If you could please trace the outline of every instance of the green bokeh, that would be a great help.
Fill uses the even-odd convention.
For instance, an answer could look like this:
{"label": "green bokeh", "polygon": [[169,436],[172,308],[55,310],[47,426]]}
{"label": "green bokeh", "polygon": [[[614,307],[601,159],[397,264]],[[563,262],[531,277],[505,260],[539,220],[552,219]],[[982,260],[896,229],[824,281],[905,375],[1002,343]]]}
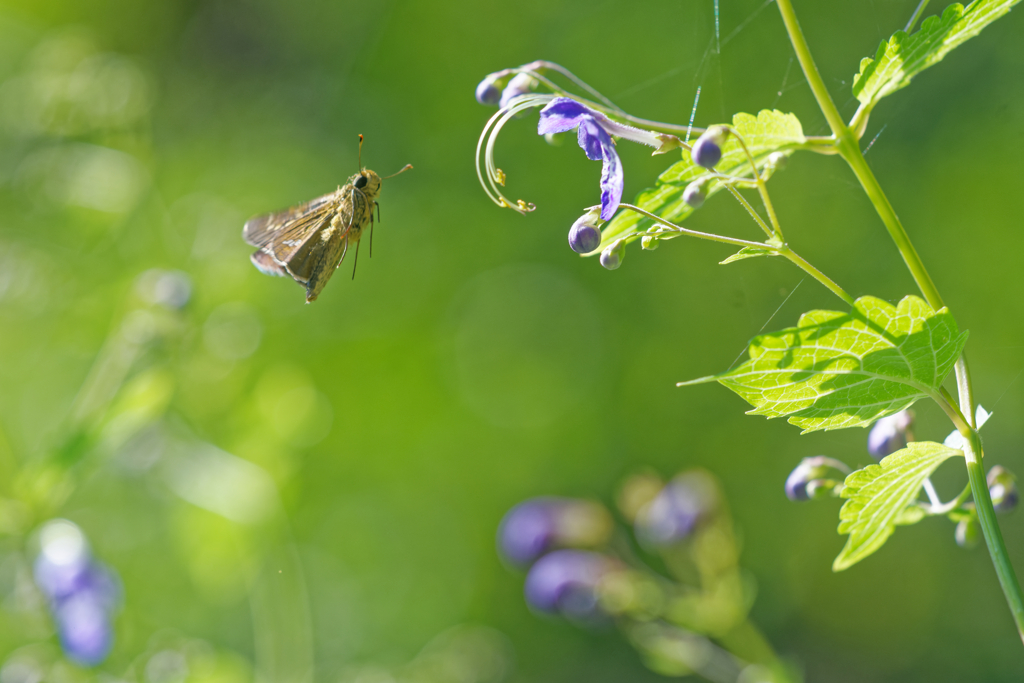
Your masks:
{"label": "green bokeh", "polygon": [[[267,559],[304,576],[318,681],[338,681],[353,665],[405,663],[440,632],[460,623],[484,624],[504,633],[515,652],[515,681],[655,681],[621,637],[533,616],[521,598],[522,577],[504,567],[494,551],[494,529],[511,504],[537,494],[610,499],[624,475],[648,465],[666,474],[700,464],[720,476],[744,541],[743,561],[759,581],[755,618],[782,654],[800,663],[810,681],[1017,681],[1024,675],[1020,646],[985,550],[962,551],[944,519],[900,530],[882,551],[845,573],[833,574],[838,503],[791,504],[781,492],[786,475],[805,455],[827,454],[857,465],[869,463],[863,430],[804,436],[784,422],[744,416],[741,400],[717,385],[679,389],[673,383],[725,369],[774,313],[773,327],[793,324],[801,311],[839,302],[780,258],[717,266],[729,247],[678,239],[651,253],[631,248],[622,268],[610,273],[566,248],[567,227],[596,198],[599,168],[570,143],[552,148],[534,134],[534,118],[508,124],[497,149],[509,196],[538,204],[526,218],[488,203],[471,166],[477,135],[490,113],[471,97],[478,80],[491,71],[541,58],[563,63],[637,116],[685,123],[699,84],[698,125],[771,106],[798,114],[808,135],[827,131],[794,59],[776,8],[756,0],[720,0],[721,55],[713,52],[713,0],[615,2],[171,2],[7,0],[0,11],[0,366],[0,494],[18,485],[5,462],[34,463],[61,442],[77,391],[132,301],[135,278],[150,268],[180,269],[192,279],[194,293],[169,349],[149,351],[126,412],[167,401],[168,428],[257,464],[274,479],[283,513],[261,526],[237,524],[182,500],[153,467],[101,445],[59,513],[82,526],[100,558],[120,571],[126,597],[109,671],[117,674],[163,638],[201,638],[219,652],[216,681],[245,680],[259,649],[249,587]],[[1021,473],[1024,348],[1021,341],[1024,118],[1022,11],[1015,11],[875,109],[865,140],[882,131],[867,156],[969,340],[977,396],[996,415],[984,432],[989,459]],[[258,274],[238,233],[245,218],[327,193],[355,171],[358,133],[364,134],[363,164],[385,175],[411,162],[416,170],[385,182],[372,260],[363,252],[354,282],[345,264],[315,305],[306,306],[298,285]],[[895,302],[914,287],[873,209],[840,159],[799,153],[772,181],[773,199],[790,243],[854,295],[870,294]],[[845,116],[855,111],[849,85],[859,60],[910,17],[916,0],[800,3],[796,7],[827,84]],[[687,226],[756,239],[757,227],[723,194],[697,213]],[[650,184],[667,162],[623,141],[627,197]],[[7,599],[0,615],[0,655],[40,634]],[[304,607],[290,603],[261,627],[285,643],[302,629]],[[1001,518],[1013,561],[1024,570],[1024,524],[1019,514]],[[950,428],[936,409],[920,407],[918,437],[940,440]],[[7,596],[18,584],[12,543],[5,543],[0,586]],[[936,480],[947,497],[963,485],[965,473],[948,464]]]}

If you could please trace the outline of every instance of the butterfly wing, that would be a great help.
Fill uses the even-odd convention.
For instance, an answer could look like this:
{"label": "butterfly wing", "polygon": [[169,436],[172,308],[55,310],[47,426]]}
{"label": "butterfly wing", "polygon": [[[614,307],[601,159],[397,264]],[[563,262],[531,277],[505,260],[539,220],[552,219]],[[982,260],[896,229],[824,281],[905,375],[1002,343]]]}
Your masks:
{"label": "butterfly wing", "polygon": [[316,216],[322,216],[323,212],[338,202],[338,191],[321,196],[305,203],[283,210],[258,216],[250,219],[244,225],[242,235],[244,240],[252,246],[264,247],[285,234],[290,234],[302,229],[310,219]]}

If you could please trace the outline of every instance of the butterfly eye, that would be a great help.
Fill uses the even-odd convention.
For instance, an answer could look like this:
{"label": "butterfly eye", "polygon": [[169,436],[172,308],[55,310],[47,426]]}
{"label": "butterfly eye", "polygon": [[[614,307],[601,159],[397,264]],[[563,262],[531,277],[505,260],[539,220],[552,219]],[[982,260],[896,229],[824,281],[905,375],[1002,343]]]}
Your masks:
{"label": "butterfly eye", "polygon": [[360,189],[366,186],[368,180],[366,176],[360,175],[356,180],[354,184],[355,188]]}

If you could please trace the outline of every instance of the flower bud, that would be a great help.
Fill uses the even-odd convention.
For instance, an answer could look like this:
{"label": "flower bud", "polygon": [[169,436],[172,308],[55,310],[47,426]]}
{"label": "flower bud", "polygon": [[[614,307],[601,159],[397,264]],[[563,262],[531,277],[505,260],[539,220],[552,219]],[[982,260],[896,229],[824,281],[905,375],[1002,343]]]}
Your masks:
{"label": "flower bud", "polygon": [[815,456],[803,459],[787,478],[785,485],[785,491],[788,498],[793,501],[803,501],[833,496],[840,483],[832,479],[825,478],[831,468],[847,475],[851,470],[842,462],[826,456]]}
{"label": "flower bud", "polygon": [[602,578],[614,568],[613,560],[597,553],[575,550],[558,550],[543,557],[534,564],[527,576],[524,587],[524,593],[527,603],[537,610],[551,614],[560,613],[567,617],[585,620],[599,618],[602,614],[598,596],[598,588]]}
{"label": "flower bud", "polygon": [[641,242],[642,248],[645,250],[656,250],[660,245],[660,241],[658,237],[651,235],[646,236],[642,237]]}
{"label": "flower bud", "polygon": [[998,512],[1008,512],[1014,509],[1017,505],[1019,498],[1018,490],[1016,484],[1016,477],[1002,466],[998,465],[991,468],[987,476],[987,481],[994,508]]}
{"label": "flower bud", "polygon": [[710,169],[714,168],[721,160],[722,148],[729,134],[728,129],[720,126],[711,127],[701,135],[692,147],[691,154],[692,160],[698,165]]}
{"label": "flower bud", "polygon": [[479,83],[475,92],[476,100],[483,105],[493,106],[498,104],[501,99],[501,95],[500,80],[495,74],[491,74]]}
{"label": "flower bud", "polygon": [[514,76],[502,92],[499,101],[499,106],[503,108],[507,107],[512,100],[522,95],[530,93],[538,86],[538,80],[531,75],[526,73],[519,73]]}
{"label": "flower bud", "polygon": [[699,525],[712,515],[718,509],[719,497],[717,485],[711,475],[699,469],[679,474],[665,486],[652,501],[638,512],[635,521],[636,536],[654,546],[667,546],[689,537]]}
{"label": "flower bud", "polygon": [[683,201],[694,209],[698,209],[702,207],[706,199],[705,188],[706,183],[702,180],[697,180],[687,185],[683,194]]}
{"label": "flower bud", "polygon": [[768,156],[765,165],[765,171],[770,174],[778,170],[782,170],[786,167],[788,159],[787,155],[782,152],[774,152]]}
{"label": "flower bud", "polygon": [[118,600],[119,591],[116,575],[91,557],[85,537],[77,526],[65,520],[53,520],[44,525],[40,532],[40,551],[34,566],[34,575],[37,586],[47,599],[65,655],[71,660],[83,666],[96,666],[105,659],[113,643],[112,615]]}
{"label": "flower bud", "polygon": [[956,542],[960,547],[967,548],[972,548],[976,546],[980,539],[981,531],[980,526],[976,518],[973,516],[962,518],[958,523],[955,532],[955,538]]}
{"label": "flower bud", "polygon": [[620,267],[621,263],[624,258],[625,252],[625,241],[619,240],[610,245],[604,249],[600,256],[600,262],[603,267],[609,270],[614,270]]}
{"label": "flower bud", "polygon": [[879,419],[872,427],[868,436],[868,452],[875,458],[879,460],[907,446],[907,432],[913,427],[914,415],[912,411],[904,410],[890,416]]}
{"label": "flower bud", "polygon": [[570,247],[577,253],[586,254],[595,251],[601,244],[601,236],[600,227],[602,223],[600,219],[600,208],[589,211],[575,221],[569,232],[568,239]]}
{"label": "flower bud", "polygon": [[551,497],[543,497],[526,500],[512,508],[503,519],[498,530],[498,544],[501,555],[510,563],[521,567],[526,566],[551,549],[558,547],[593,547],[603,544],[610,536],[613,525],[609,513],[599,504],[589,501]]}
{"label": "flower bud", "polygon": [[544,135],[545,141],[550,145],[554,147],[560,147],[564,144],[565,136],[563,133],[548,133]]}

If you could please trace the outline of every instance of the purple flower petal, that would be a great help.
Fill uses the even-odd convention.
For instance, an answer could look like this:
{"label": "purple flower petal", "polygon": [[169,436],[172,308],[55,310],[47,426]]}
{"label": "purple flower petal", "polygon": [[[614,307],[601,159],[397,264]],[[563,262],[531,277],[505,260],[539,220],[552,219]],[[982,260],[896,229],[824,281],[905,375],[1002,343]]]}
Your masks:
{"label": "purple flower petal", "polygon": [[601,183],[601,220],[611,220],[618,208],[622,197],[624,185],[624,173],[612,138],[592,117],[584,116],[579,125],[579,143],[591,160],[603,159]]}
{"label": "purple flower petal", "polygon": [[565,132],[576,128],[584,116],[590,117],[594,112],[578,102],[569,98],[555,98],[541,110],[537,134],[542,135]]}

